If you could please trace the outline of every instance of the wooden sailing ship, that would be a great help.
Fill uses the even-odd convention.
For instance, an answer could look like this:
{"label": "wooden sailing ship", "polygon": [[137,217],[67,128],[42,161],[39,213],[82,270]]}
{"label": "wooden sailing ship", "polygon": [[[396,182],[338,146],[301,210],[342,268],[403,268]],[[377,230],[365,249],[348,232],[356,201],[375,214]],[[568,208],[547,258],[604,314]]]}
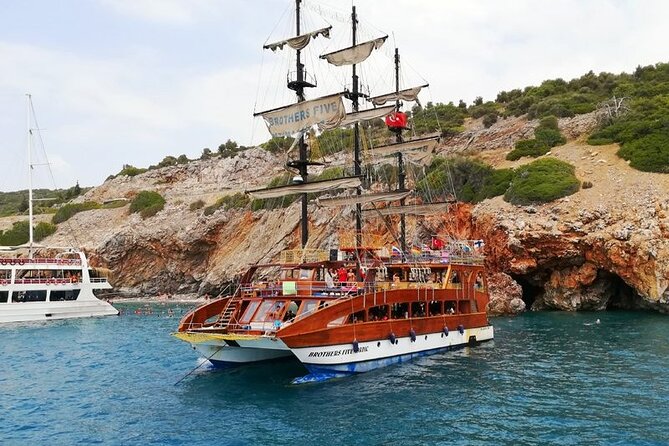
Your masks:
{"label": "wooden sailing ship", "polygon": [[[351,13],[352,46],[320,56],[334,66],[346,66],[352,69],[352,87],[344,92],[307,101],[304,90],[315,86],[315,82],[307,79],[300,53],[315,37],[329,37],[331,26],[306,33],[300,33],[300,0],[296,0],[296,37],[265,45],[266,49],[275,50],[288,46],[297,52],[295,77],[289,75],[287,86],[296,93],[297,103],[260,113],[273,137],[292,136],[300,156],[286,165],[295,170],[295,181],[290,185],[247,191],[253,198],[273,198],[291,194],[301,194],[301,249],[283,252],[279,263],[252,266],[242,278],[235,292],[195,309],[184,317],[175,336],[189,343],[212,363],[221,366],[289,357],[296,358],[315,376],[332,376],[365,371],[446,349],[460,347],[492,339],[493,331],[485,312],[488,301],[488,290],[480,244],[474,241],[458,241],[435,236],[429,245],[417,252],[409,252],[406,237],[406,216],[444,212],[449,203],[406,203],[412,191],[407,188],[405,162],[430,158],[440,138],[433,136],[405,140],[402,133],[408,128],[407,115],[401,111],[402,101],[414,101],[426,84],[401,90],[399,71],[400,59],[398,49],[394,54],[395,90],[375,97],[361,93],[356,67],[385,42],[387,35],[358,43],[356,8]],[[353,175],[322,181],[309,181],[310,162],[304,136],[313,126],[324,130],[352,125],[354,136]],[[355,230],[350,242],[329,250],[307,250],[308,236],[307,192],[339,194],[317,200],[321,206],[355,206]],[[371,148],[372,155],[397,157],[398,183],[394,190],[370,193],[362,190],[362,167],[359,122],[383,118],[394,137],[394,143]],[[372,217],[399,215],[400,228],[397,249],[367,242],[363,228],[364,215]],[[274,280],[257,280],[273,270],[280,271]],[[364,99],[374,107],[360,111],[360,99]],[[345,110],[344,99],[351,101],[351,113]],[[341,195],[340,190],[352,191]]]}

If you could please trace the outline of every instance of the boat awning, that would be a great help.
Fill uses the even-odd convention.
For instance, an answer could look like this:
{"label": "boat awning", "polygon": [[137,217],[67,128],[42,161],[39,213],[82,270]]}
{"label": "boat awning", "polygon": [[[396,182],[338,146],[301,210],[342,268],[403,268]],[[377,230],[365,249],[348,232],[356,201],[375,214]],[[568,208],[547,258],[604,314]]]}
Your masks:
{"label": "boat awning", "polygon": [[333,190],[345,188],[355,188],[361,186],[361,178],[357,176],[352,177],[347,177],[303,183],[293,184],[271,188],[258,189],[246,191],[246,193],[257,199],[261,199],[276,198],[294,194],[311,193],[323,192]]}
{"label": "boat awning", "polygon": [[358,122],[366,121],[383,117],[391,113],[395,109],[394,105],[365,110],[358,112],[349,113],[339,122],[333,124],[329,123],[319,124],[320,129],[325,130],[339,127],[343,127],[354,124]]}
{"label": "boat awning", "polygon": [[386,156],[398,153],[406,153],[411,151],[420,150],[428,152],[433,152],[440,139],[440,136],[436,136],[426,137],[403,142],[370,148],[371,153],[375,155]]}

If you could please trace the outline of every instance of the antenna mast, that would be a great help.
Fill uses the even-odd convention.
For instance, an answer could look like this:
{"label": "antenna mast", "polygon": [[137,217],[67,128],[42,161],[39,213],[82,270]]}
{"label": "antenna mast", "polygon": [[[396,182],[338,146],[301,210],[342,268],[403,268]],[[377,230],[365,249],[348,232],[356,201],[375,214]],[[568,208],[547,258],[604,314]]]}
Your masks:
{"label": "antenna mast", "polygon": [[31,112],[32,108],[31,95],[26,93],[27,99],[27,118],[28,140],[28,197],[29,219],[29,258],[33,259],[33,246],[34,242],[33,225],[33,201],[32,178],[32,131],[33,131],[32,127]]}

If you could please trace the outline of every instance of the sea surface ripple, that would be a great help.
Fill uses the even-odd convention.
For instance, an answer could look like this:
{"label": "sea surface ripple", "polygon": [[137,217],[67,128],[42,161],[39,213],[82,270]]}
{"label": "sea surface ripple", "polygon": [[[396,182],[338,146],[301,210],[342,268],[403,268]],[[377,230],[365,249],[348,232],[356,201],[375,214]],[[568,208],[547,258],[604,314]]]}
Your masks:
{"label": "sea surface ripple", "polygon": [[[291,380],[306,373],[298,363],[284,362],[218,371],[205,364],[178,384],[174,384],[200,364],[194,350],[169,335],[175,329],[184,306],[153,303],[153,315],[134,315],[137,304],[118,304],[126,315],[115,317],[0,326],[0,445],[70,445],[74,444],[137,445],[254,445],[258,444],[325,445],[335,444],[395,445],[560,444],[669,445],[669,320],[666,316],[642,312],[570,313],[528,313],[514,318],[495,318],[496,341],[434,356],[356,376],[317,384],[291,385]],[[178,317],[166,317],[169,306],[176,311]]]}

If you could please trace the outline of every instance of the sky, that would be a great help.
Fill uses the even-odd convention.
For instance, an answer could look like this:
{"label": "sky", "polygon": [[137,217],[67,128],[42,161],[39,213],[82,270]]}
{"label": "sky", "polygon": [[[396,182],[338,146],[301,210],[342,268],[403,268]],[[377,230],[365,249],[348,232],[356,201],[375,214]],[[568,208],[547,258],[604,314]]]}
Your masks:
{"label": "sky", "polygon": [[[28,187],[26,93],[30,93],[53,175],[35,173],[37,187],[96,186],[128,164],[143,168],[157,163],[168,155],[198,158],[205,146],[214,150],[229,138],[249,147],[270,138],[260,118],[253,118],[252,113],[291,98],[285,88],[264,86],[270,78],[284,80],[291,62],[284,55],[261,50],[264,43],[288,37],[292,0],[1,0],[0,12],[0,192]],[[423,102],[473,101],[476,96],[493,101],[499,91],[539,84],[542,80],[556,78],[570,79],[588,72],[632,72],[636,66],[669,61],[666,26],[669,21],[669,2],[662,0],[359,0],[354,3],[361,18],[361,31],[373,38],[387,33],[390,37],[381,56],[391,56],[394,46],[400,46],[406,82],[425,79],[431,86],[422,96]],[[304,1],[305,27],[329,23],[340,28],[352,5],[351,0]],[[319,20],[315,3],[325,4],[323,18]],[[307,70],[316,70],[317,58],[307,59]],[[38,144],[32,158],[43,162]],[[338,42],[318,43],[334,51]],[[341,71],[331,78],[345,82]],[[384,81],[374,82],[369,88],[381,86]]]}

